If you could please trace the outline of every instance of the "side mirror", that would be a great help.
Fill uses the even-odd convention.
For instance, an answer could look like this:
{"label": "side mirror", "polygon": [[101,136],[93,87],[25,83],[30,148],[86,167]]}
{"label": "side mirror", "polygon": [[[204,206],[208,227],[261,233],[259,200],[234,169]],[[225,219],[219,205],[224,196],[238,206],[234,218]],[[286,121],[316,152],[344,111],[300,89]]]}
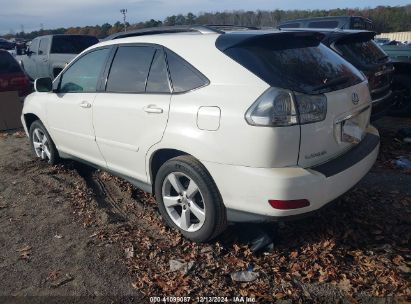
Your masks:
{"label": "side mirror", "polygon": [[53,86],[52,79],[47,77],[48,78],[40,78],[36,79],[34,83],[34,87],[36,92],[52,92],[53,90]]}

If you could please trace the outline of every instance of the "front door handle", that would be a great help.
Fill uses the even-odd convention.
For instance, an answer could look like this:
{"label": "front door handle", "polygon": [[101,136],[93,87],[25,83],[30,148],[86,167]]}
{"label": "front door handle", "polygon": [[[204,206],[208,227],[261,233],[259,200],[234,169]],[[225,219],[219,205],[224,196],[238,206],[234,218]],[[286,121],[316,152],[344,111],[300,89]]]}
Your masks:
{"label": "front door handle", "polygon": [[149,105],[144,107],[143,110],[148,113],[155,113],[159,114],[163,113],[163,109],[155,105],[151,104]]}
{"label": "front door handle", "polygon": [[91,103],[90,103],[86,101],[82,101],[80,104],[80,107],[85,108],[91,108]]}

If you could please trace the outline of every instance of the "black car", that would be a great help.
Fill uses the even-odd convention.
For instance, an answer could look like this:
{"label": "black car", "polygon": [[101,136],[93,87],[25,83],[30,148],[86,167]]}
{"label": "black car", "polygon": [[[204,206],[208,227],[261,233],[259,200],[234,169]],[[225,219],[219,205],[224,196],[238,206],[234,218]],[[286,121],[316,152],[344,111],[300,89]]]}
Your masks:
{"label": "black car", "polygon": [[288,28],[318,28],[343,29],[366,30],[373,30],[373,25],[371,20],[360,16],[327,16],[325,17],[318,17],[289,20],[280,23],[279,28],[283,29]]}
{"label": "black car", "polygon": [[0,49],[11,50],[13,50],[15,47],[15,43],[10,42],[7,40],[3,38],[0,38]]}
{"label": "black car", "polygon": [[[373,103],[373,107],[371,119],[375,120],[381,117],[387,113],[391,107],[393,103],[391,87],[394,69],[392,62],[387,55],[373,40],[376,33],[371,31],[355,30],[325,29],[315,29],[316,32],[321,32],[324,36],[321,42],[336,52],[365,74],[369,82],[370,91]],[[299,28],[292,30],[311,31],[315,31],[312,28],[308,29]],[[285,27],[284,31],[291,30]]]}

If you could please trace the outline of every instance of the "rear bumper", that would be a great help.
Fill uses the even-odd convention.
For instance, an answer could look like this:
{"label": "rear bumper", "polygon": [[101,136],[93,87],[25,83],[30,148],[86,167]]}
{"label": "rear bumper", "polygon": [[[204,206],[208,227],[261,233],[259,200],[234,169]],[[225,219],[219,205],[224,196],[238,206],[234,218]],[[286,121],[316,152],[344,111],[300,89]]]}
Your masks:
{"label": "rear bumper", "polygon": [[[295,217],[316,211],[346,192],[358,183],[361,179],[372,167],[377,157],[379,148],[379,138],[378,131],[372,127],[367,130],[368,136],[360,144],[345,154],[325,164],[311,168],[292,167],[282,168],[256,168],[226,165],[207,162],[203,162],[214,179],[219,189],[227,209],[228,221],[245,222],[268,221]],[[309,206],[297,209],[285,210],[274,209],[268,204],[269,199],[282,200],[295,200],[306,199],[310,202]]]}

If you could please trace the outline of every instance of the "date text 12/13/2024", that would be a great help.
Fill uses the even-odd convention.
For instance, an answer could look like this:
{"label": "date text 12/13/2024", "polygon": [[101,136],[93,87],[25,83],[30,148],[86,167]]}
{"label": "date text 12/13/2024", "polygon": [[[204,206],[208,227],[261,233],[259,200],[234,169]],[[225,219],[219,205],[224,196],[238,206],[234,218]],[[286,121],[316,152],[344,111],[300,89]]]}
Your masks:
{"label": "date text 12/13/2024", "polygon": [[186,297],[162,296],[164,297],[150,297],[150,303],[190,303],[194,302],[199,303],[256,303],[256,299],[252,297],[237,296],[231,297],[206,296]]}

